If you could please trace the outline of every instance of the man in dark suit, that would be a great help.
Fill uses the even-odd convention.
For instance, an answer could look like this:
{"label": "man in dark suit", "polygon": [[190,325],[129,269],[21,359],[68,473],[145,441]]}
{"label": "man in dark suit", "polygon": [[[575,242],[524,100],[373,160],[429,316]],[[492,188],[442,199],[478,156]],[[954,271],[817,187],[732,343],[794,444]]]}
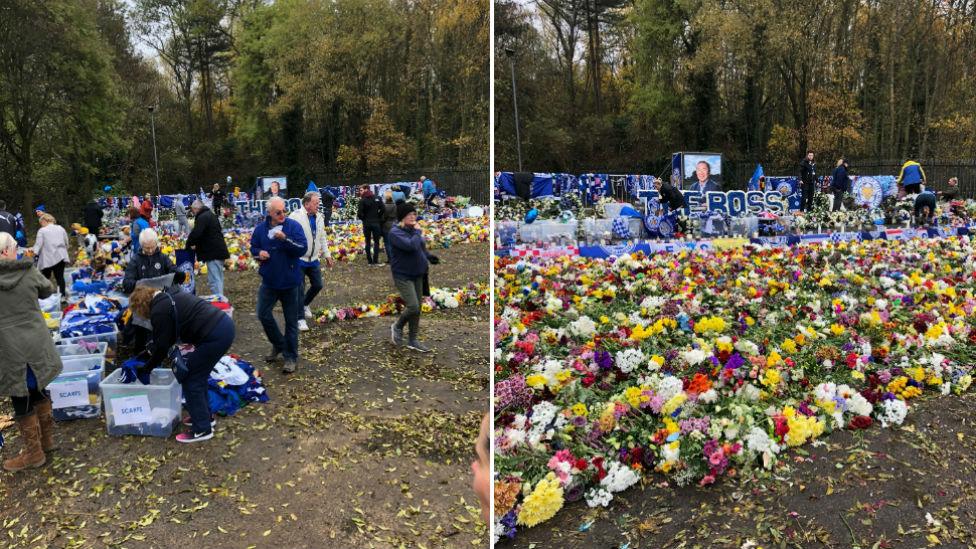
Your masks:
{"label": "man in dark suit", "polygon": [[697,163],[695,172],[696,180],[692,182],[687,190],[697,191],[701,193],[714,192],[719,192],[722,190],[720,184],[711,179],[710,164],[706,161],[702,160]]}

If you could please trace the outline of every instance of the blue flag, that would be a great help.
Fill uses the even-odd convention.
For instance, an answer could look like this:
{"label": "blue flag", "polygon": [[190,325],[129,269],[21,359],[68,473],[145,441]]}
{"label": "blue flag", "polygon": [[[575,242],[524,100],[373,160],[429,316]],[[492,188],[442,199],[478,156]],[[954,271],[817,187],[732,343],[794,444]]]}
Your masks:
{"label": "blue flag", "polygon": [[757,164],[757,166],[750,180],[749,181],[748,190],[753,191],[759,191],[759,180],[764,174],[763,168],[761,164]]}

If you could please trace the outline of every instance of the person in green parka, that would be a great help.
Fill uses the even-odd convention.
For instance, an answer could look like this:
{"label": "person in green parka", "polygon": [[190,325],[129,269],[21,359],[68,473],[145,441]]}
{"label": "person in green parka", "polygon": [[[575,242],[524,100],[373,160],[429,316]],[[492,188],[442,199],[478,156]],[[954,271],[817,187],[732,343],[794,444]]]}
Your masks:
{"label": "person in green parka", "polygon": [[23,448],[19,454],[3,463],[4,470],[13,472],[43,466],[46,462],[45,451],[54,450],[52,405],[45,388],[61,373],[63,366],[37,300],[48,297],[56,291],[50,280],[46,279],[30,260],[17,260],[17,243],[9,233],[0,233],[0,311],[4,311],[0,318],[0,396],[10,397],[13,405],[14,417],[23,441]]}

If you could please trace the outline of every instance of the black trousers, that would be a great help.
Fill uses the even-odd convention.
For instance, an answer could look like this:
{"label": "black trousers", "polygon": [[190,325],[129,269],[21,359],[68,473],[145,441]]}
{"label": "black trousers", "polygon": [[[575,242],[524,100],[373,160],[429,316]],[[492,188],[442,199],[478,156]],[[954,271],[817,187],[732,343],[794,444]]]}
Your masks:
{"label": "black trousers", "polygon": [[904,185],[905,193],[908,194],[917,194],[921,192],[921,183],[915,183],[911,184]]}
{"label": "black trousers", "polygon": [[46,392],[36,389],[28,389],[28,396],[11,396],[11,400],[14,410],[15,417],[21,417],[30,414],[33,410],[34,405],[41,403],[47,400]]}
{"label": "black trousers", "polygon": [[53,274],[61,295],[66,297],[66,287],[64,275],[66,264],[64,261],[60,261],[60,262],[41,271],[44,277],[50,279],[51,275]]}
{"label": "black trousers", "polygon": [[808,182],[804,181],[802,184],[801,209],[803,211],[810,211],[813,206],[813,202],[815,191],[815,187],[814,182]]}
{"label": "black trousers", "polygon": [[839,211],[842,204],[845,191],[843,190],[834,190],[833,193],[834,199],[833,204],[832,211]]}

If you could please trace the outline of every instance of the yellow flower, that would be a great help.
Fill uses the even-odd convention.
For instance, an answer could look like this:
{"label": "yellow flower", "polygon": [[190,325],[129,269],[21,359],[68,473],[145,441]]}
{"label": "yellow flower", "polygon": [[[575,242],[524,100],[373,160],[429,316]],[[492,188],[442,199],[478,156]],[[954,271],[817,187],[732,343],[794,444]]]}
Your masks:
{"label": "yellow flower", "polygon": [[555,373],[555,378],[558,382],[563,383],[567,381],[572,379],[572,372],[569,370],[563,370]]}
{"label": "yellow flower", "polygon": [[661,413],[666,416],[671,414],[683,404],[687,399],[687,395],[683,392],[679,393],[670,399],[662,406]]}
{"label": "yellow flower", "polygon": [[527,496],[524,500],[517,519],[518,524],[531,527],[550,519],[562,508],[564,501],[562,488],[554,473],[550,472],[543,480],[538,483],[532,493]]}
{"label": "yellow flower", "polygon": [[785,351],[789,353],[795,353],[797,349],[795,341],[792,339],[785,339],[781,345],[781,348]]}
{"label": "yellow flower", "polygon": [[844,327],[838,324],[835,323],[830,326],[830,331],[834,334],[832,335],[838,336],[842,335],[845,331]]}
{"label": "yellow flower", "polygon": [[862,372],[855,370],[851,372],[851,377],[856,380],[862,381],[865,379],[865,375]]}
{"label": "yellow flower", "polygon": [[605,315],[602,315],[599,319],[601,324],[606,324],[610,322],[610,318]]}
{"label": "yellow flower", "polygon": [[752,327],[755,323],[755,320],[750,316],[747,316],[745,320],[746,320],[747,327],[748,326]]}
{"label": "yellow flower", "polygon": [[577,403],[571,409],[574,416],[584,417],[584,418],[588,416],[588,410],[585,404],[581,403]]}
{"label": "yellow flower", "polygon": [[774,368],[768,368],[764,373],[761,379],[761,384],[769,388],[774,388],[781,382],[782,378],[779,371]]}
{"label": "yellow flower", "polygon": [[767,359],[767,365],[771,366],[775,366],[777,364],[782,361],[782,357],[778,352],[774,350],[770,354]]}
{"label": "yellow flower", "polygon": [[657,355],[653,355],[650,360],[653,362],[657,363],[658,367],[659,368],[664,366],[665,360],[662,356]]}
{"label": "yellow flower", "polygon": [[897,395],[907,386],[908,378],[904,376],[898,376],[889,382],[886,387],[888,391]]}
{"label": "yellow flower", "polygon": [[639,342],[653,335],[653,331],[640,325],[638,325],[632,330],[630,338],[634,340]]}
{"label": "yellow flower", "polygon": [[929,327],[925,334],[927,338],[934,340],[939,338],[943,334],[944,328],[942,324],[934,324]]}
{"label": "yellow flower", "polygon": [[799,446],[808,441],[818,437],[824,432],[824,423],[817,420],[816,416],[807,416],[794,414],[787,420],[789,429],[784,438],[785,442],[792,447]]}
{"label": "yellow flower", "polygon": [[694,330],[696,333],[715,332],[721,332],[726,329],[726,324],[725,320],[719,317],[708,317],[697,320]]}
{"label": "yellow flower", "polygon": [[908,375],[914,380],[918,382],[922,382],[925,379],[926,375],[925,369],[921,367],[916,367],[914,368],[909,368],[905,370]]}
{"label": "yellow flower", "polygon": [[525,381],[527,386],[534,388],[540,389],[545,387],[546,381],[546,377],[540,374],[534,374],[526,377]]}

